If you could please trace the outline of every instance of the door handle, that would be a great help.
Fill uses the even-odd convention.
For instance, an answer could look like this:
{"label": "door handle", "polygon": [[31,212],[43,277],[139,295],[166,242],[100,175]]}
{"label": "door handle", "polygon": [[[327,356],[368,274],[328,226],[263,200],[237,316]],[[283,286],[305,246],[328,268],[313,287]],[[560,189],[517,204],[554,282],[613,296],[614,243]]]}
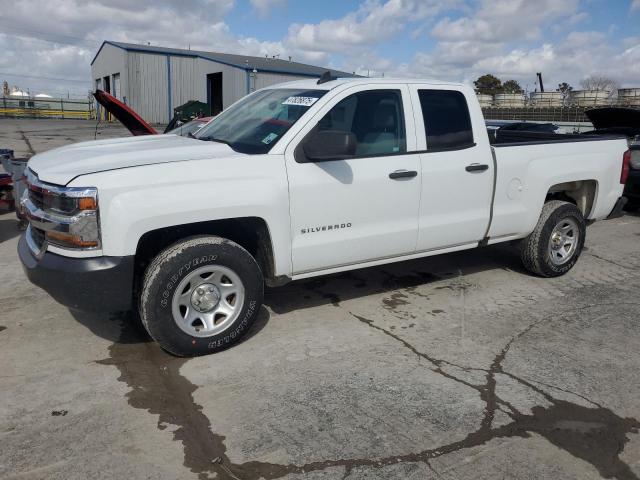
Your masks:
{"label": "door handle", "polygon": [[466,172],[484,171],[488,170],[489,166],[486,164],[481,164],[475,163],[469,165],[465,167]]}
{"label": "door handle", "polygon": [[392,179],[408,178],[412,178],[417,176],[417,171],[399,170],[397,170],[389,174],[389,178]]}

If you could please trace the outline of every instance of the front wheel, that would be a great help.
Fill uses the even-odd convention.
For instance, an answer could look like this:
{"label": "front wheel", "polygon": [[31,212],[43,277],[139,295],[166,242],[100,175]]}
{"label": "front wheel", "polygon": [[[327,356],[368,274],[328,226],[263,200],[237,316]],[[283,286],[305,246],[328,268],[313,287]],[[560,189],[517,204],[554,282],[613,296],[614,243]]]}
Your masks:
{"label": "front wheel", "polygon": [[208,236],[186,239],[169,247],[156,256],[145,272],[139,303],[140,316],[143,324],[151,337],[170,353],[181,356],[195,356],[214,352],[230,346],[236,342],[246,333],[257,317],[263,298],[263,278],[259,267],[254,258],[241,246],[226,239]]}
{"label": "front wheel", "polygon": [[583,249],[586,233],[586,224],[581,211],[574,205],[567,202],[554,200],[545,204],[537,224],[533,232],[521,242],[521,258],[525,267],[530,271],[538,275],[546,277],[553,277],[562,275],[569,271],[576,263]]}

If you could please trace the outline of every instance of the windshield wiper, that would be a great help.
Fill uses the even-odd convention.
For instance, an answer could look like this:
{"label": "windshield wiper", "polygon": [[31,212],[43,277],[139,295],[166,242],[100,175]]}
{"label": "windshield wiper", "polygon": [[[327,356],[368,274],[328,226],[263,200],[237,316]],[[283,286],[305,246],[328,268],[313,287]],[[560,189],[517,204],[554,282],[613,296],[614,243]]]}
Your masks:
{"label": "windshield wiper", "polygon": [[231,146],[231,144],[229,141],[218,139],[211,137],[197,137],[198,139],[206,141],[210,141],[214,142],[221,143]]}

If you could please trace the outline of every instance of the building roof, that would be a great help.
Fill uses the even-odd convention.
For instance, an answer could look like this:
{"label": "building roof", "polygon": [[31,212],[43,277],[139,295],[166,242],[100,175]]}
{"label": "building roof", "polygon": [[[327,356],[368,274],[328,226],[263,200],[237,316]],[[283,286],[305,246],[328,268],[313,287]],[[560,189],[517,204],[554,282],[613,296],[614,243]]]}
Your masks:
{"label": "building roof", "polygon": [[351,77],[355,74],[276,58],[248,56],[215,52],[170,48],[155,46],[132,44],[105,40],[91,62],[92,66],[105,44],[111,45],[125,50],[155,54],[201,58],[247,70],[257,69],[258,71],[317,77],[329,70],[334,77]]}

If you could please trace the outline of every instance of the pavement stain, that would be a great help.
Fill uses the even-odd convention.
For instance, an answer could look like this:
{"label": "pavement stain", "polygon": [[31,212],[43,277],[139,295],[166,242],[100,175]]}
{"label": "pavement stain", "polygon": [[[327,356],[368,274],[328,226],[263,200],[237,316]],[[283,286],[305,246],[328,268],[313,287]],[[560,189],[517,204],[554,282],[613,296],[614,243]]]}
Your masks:
{"label": "pavement stain", "polygon": [[118,380],[127,384],[131,389],[126,395],[129,405],[159,416],[157,425],[160,430],[164,430],[169,424],[178,426],[172,432],[174,440],[182,442],[184,454],[184,465],[203,479],[210,478],[207,473],[218,473],[224,478],[225,473],[219,465],[211,464],[214,458],[226,459],[224,441],[225,437],[212,432],[210,421],[202,411],[202,407],[195,402],[192,394],[199,388],[179,373],[180,369],[189,359],[174,357],[163,351],[157,344],[153,342],[128,318],[122,318],[120,338],[109,347],[110,357],[96,363],[118,367],[120,374]]}
{"label": "pavement stain", "polygon": [[7,327],[4,326],[0,326],[0,332],[4,331],[4,329],[5,331]]}
{"label": "pavement stain", "polygon": [[[393,338],[417,355],[431,363],[430,370],[477,391],[485,405],[484,412],[479,428],[461,440],[417,453],[393,458],[416,462],[428,460],[460,450],[482,445],[496,438],[518,437],[527,438],[532,432],[542,436],[556,446],[594,466],[604,478],[616,478],[620,480],[639,480],[638,476],[619,457],[628,441],[627,434],[639,432],[640,421],[633,418],[624,418],[590,400],[586,399],[594,408],[587,407],[568,401],[557,399],[534,384],[503,369],[502,364],[513,343],[538,325],[541,321],[532,324],[511,339],[495,357],[490,367],[485,370],[485,384],[473,385],[447,371],[447,367],[467,371],[472,369],[439,359],[435,359],[419,351],[405,340],[393,333],[375,324],[374,321],[350,312],[353,317],[373,328]],[[533,407],[530,414],[524,414],[496,394],[496,374],[503,374],[542,396],[551,405]],[[512,422],[496,428],[492,426],[497,409],[510,416]],[[580,395],[564,390],[568,393],[584,398]]]}
{"label": "pavement stain", "polygon": [[[158,415],[158,428],[163,430],[170,424],[178,427],[172,431],[174,440],[182,442],[184,457],[184,465],[201,480],[213,478],[240,480],[276,479],[291,474],[301,474],[336,467],[344,467],[344,479],[357,467],[379,468],[400,463],[423,463],[431,468],[430,460],[465,449],[483,445],[494,439],[514,437],[528,438],[532,432],[542,436],[556,446],[594,466],[603,477],[624,480],[640,480],[619,457],[628,441],[627,434],[639,432],[640,422],[632,418],[623,418],[598,404],[587,399],[592,406],[588,407],[556,398],[536,385],[503,369],[502,365],[512,344],[543,321],[532,324],[512,338],[497,354],[488,368],[467,367],[442,359],[435,358],[421,351],[395,333],[380,326],[373,320],[348,312],[352,317],[396,341],[426,362],[425,368],[450,380],[477,391],[484,404],[483,414],[477,430],[468,434],[464,439],[421,451],[381,458],[360,458],[325,460],[299,465],[251,461],[240,464],[232,463],[226,453],[225,437],[213,431],[211,422],[193,396],[198,387],[180,374],[180,369],[189,359],[169,356],[153,343],[130,322],[122,321],[120,339],[109,347],[110,358],[97,362],[117,367],[120,373],[119,381],[126,383],[130,389],[126,396],[130,406]],[[505,375],[545,398],[547,406],[534,406],[529,414],[524,413],[496,394],[497,374]],[[481,384],[473,384],[455,373],[468,371],[484,372],[485,381]],[[508,424],[493,427],[495,415],[498,410],[506,414],[512,420]]]}
{"label": "pavement stain", "polygon": [[387,297],[382,300],[383,307],[388,310],[394,311],[401,306],[410,304],[409,300],[407,295],[401,292],[396,292],[390,295],[392,296]]}

